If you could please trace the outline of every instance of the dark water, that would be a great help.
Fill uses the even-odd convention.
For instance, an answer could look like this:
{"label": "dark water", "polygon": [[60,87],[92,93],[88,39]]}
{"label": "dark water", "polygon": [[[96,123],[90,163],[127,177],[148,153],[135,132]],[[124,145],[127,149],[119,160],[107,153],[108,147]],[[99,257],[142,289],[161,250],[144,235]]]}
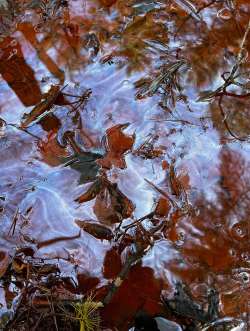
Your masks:
{"label": "dark water", "polygon": [[[7,8],[7,1],[0,1],[0,114],[1,118],[0,159],[1,249],[13,256],[17,247],[33,246],[36,258],[55,259],[63,275],[82,280],[82,289],[100,289],[115,278],[131,246],[120,252],[118,241],[103,239],[103,233],[96,237],[83,230],[78,239],[79,228],[75,220],[90,220],[115,231],[120,221],[125,226],[155,210],[158,205],[158,221],[166,224],[154,240],[154,245],[143,258],[141,263],[132,269],[125,284],[104,313],[103,319],[110,325],[124,331],[137,310],[142,307],[153,315],[160,312],[160,293],[171,294],[177,280],[187,283],[197,301],[206,302],[206,292],[212,286],[220,292],[220,313],[222,317],[235,317],[245,322],[236,330],[247,330],[250,288],[249,211],[250,206],[249,153],[249,46],[248,22],[250,17],[249,1],[169,1],[113,0],[88,1],[72,0],[58,5],[59,1],[18,1],[13,8]],[[80,98],[65,95],[66,100],[57,100],[42,118],[36,117],[26,126],[24,120],[50,87],[59,84],[64,93],[84,97]],[[100,174],[105,177],[107,185],[100,182],[101,190],[79,203],[76,199],[91,188]],[[65,166],[74,155],[74,151],[84,151],[76,163]],[[4,288],[1,288],[1,304],[6,305]]]}

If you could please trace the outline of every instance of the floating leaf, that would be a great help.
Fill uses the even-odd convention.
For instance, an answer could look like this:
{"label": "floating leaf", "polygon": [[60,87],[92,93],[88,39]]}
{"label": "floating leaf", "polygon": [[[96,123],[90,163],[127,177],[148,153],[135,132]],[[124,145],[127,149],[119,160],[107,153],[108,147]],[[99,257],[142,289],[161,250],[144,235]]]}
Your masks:
{"label": "floating leaf", "polygon": [[[34,105],[41,100],[41,93],[39,85],[35,78],[35,72],[26,62],[20,45],[15,38],[7,37],[0,41],[0,73],[2,77],[17,96],[24,105],[28,107]],[[0,20],[0,35],[1,33],[1,22]],[[1,11],[0,16],[1,18]]]}

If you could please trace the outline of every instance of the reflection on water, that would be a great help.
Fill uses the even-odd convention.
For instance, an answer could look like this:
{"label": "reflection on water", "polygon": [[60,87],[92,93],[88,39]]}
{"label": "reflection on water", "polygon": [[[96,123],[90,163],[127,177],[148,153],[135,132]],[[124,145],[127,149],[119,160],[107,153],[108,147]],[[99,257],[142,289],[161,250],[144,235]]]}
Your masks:
{"label": "reflection on water", "polygon": [[[112,303],[104,309],[103,318],[106,323],[125,330],[136,311],[142,307],[153,314],[160,313],[160,292],[164,289],[169,295],[178,279],[188,284],[193,294],[202,303],[206,303],[206,291],[213,286],[220,292],[220,316],[240,318],[247,323],[249,308],[250,253],[249,248],[249,133],[248,113],[249,85],[248,35],[250,11],[248,1],[144,1],[72,0],[66,1],[21,1],[15,12],[5,4],[0,7],[2,14],[0,25],[0,103],[1,129],[0,146],[1,160],[0,185],[1,247],[13,254],[16,247],[31,245],[37,257],[57,259],[62,272],[80,282],[79,288],[90,289],[83,282],[92,279],[92,288],[108,285],[108,279],[116,277],[129,247],[121,249],[115,240],[101,240],[84,230],[78,239],[79,229],[75,220],[89,221],[107,226],[114,232],[119,221],[125,226],[154,211],[158,202],[158,220],[165,225],[154,238],[155,243],[141,263],[133,267],[125,283]],[[51,93],[56,84],[60,86],[55,94]],[[163,204],[159,213],[159,198]],[[24,126],[25,113],[28,120]],[[48,245],[38,245],[48,241]]]}

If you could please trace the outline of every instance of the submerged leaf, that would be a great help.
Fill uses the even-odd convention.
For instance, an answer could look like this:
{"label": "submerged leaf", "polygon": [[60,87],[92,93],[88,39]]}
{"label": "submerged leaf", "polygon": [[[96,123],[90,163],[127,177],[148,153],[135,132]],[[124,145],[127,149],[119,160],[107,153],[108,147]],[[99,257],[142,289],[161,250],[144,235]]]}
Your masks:
{"label": "submerged leaf", "polygon": [[120,124],[115,126],[111,128],[106,131],[105,141],[105,145],[107,152],[103,159],[99,161],[99,164],[105,168],[111,169],[112,165],[120,168],[125,168],[126,164],[124,158],[124,154],[132,149],[135,139],[135,135],[130,136],[125,134],[123,130],[128,127],[128,123],[124,124]]}
{"label": "submerged leaf", "polygon": [[76,199],[75,200],[76,202],[81,203],[89,201],[95,198],[100,191],[101,189],[102,181],[98,178],[89,188],[86,192],[81,195]]}
{"label": "submerged leaf", "polygon": [[155,215],[158,216],[162,217],[167,216],[168,216],[168,214],[171,208],[171,204],[166,198],[160,197],[155,209]]}
{"label": "submerged leaf", "polygon": [[35,106],[29,114],[24,114],[23,119],[21,126],[22,128],[26,128],[33,123],[33,124],[37,122],[43,118],[47,115],[48,115],[52,107],[54,106],[55,102],[61,91],[60,86],[56,85],[52,85],[48,93],[45,95],[45,99],[43,100]]}
{"label": "submerged leaf", "polygon": [[69,166],[73,169],[76,170],[81,173],[81,175],[79,181],[80,184],[90,182],[96,179],[98,172],[100,168],[96,161],[101,158],[102,158],[102,155],[97,153],[87,152],[82,152],[81,154],[75,155],[64,159],[65,164],[63,165],[68,166]]}
{"label": "submerged leaf", "polygon": [[97,223],[87,221],[83,220],[76,220],[75,222],[79,227],[93,236],[98,239],[103,239],[110,240],[113,238],[113,234],[112,231],[108,228],[104,226]]}
{"label": "submerged leaf", "polygon": [[105,177],[99,177],[89,188],[86,192],[79,196],[75,201],[79,203],[83,203],[91,200],[96,199],[93,209],[98,219],[102,222],[108,224],[116,223],[131,216],[135,208],[133,204],[119,189],[116,183],[112,183],[108,181]]}
{"label": "submerged leaf", "polygon": [[116,223],[131,216],[135,208],[133,204],[119,189],[115,183],[110,183],[109,181],[105,180],[102,188],[98,194],[96,198],[95,204],[93,210],[96,215],[100,221],[107,224],[111,224]]}
{"label": "submerged leaf", "polygon": [[180,197],[180,196],[182,192],[182,188],[181,184],[176,175],[175,172],[174,164],[172,163],[170,164],[169,173],[170,185],[173,196],[174,195],[178,197]]}

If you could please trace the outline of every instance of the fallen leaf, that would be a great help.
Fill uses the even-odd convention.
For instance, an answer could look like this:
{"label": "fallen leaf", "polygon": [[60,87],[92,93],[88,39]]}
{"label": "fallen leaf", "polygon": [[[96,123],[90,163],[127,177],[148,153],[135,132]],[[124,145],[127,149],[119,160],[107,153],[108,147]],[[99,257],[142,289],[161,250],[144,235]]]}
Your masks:
{"label": "fallen leaf", "polygon": [[99,220],[104,223],[109,224],[117,223],[124,219],[125,219],[131,216],[135,208],[133,204],[119,189],[115,183],[111,183],[106,180],[105,179],[105,183],[99,194],[97,195],[95,203],[93,210]]}
{"label": "fallen leaf", "polygon": [[158,201],[158,202],[155,209],[155,215],[158,216],[162,217],[167,216],[171,208],[171,205],[169,201],[165,198],[160,198]]}
{"label": "fallen leaf", "polygon": [[34,105],[41,100],[41,93],[39,85],[35,77],[35,73],[31,67],[26,63],[20,44],[18,43],[16,39],[9,37],[5,37],[3,40],[1,37],[0,46],[0,73],[2,77],[24,105],[24,106],[28,107]]}
{"label": "fallen leaf", "polygon": [[104,226],[97,223],[87,221],[83,220],[75,220],[75,222],[79,227],[93,236],[98,239],[102,239],[110,240],[113,238],[113,234],[111,230],[108,228]]}
{"label": "fallen leaf", "polygon": [[106,154],[103,159],[97,162],[103,167],[109,169],[113,166],[118,167],[122,169],[126,167],[125,159],[124,158],[124,154],[132,149],[135,139],[135,135],[127,135],[122,131],[129,126],[128,122],[127,124],[120,124],[113,127],[107,130],[106,133],[105,140]]}
{"label": "fallen leaf", "polygon": [[36,105],[29,114],[24,114],[23,119],[21,126],[22,128],[26,128],[32,124],[34,124],[46,116],[51,109],[55,104],[55,102],[57,98],[61,92],[61,89],[59,85],[52,85],[50,88],[49,92],[44,95],[43,96],[43,100]]}
{"label": "fallen leaf", "polygon": [[180,196],[182,192],[182,188],[181,184],[178,179],[175,173],[175,171],[174,164],[172,163],[169,168],[169,175],[170,185],[172,193],[178,197],[180,197]]}
{"label": "fallen leaf", "polygon": [[100,167],[96,161],[102,158],[102,155],[97,153],[88,152],[84,152],[77,155],[71,156],[67,158],[64,159],[65,165],[65,166],[69,166],[73,169],[76,170],[81,173],[81,175],[79,181],[80,184],[90,182],[95,180],[99,171]]}
{"label": "fallen leaf", "polygon": [[78,289],[80,293],[85,294],[89,291],[93,291],[91,290],[96,287],[99,283],[100,282],[98,278],[97,277],[93,277],[87,274],[78,274],[77,277],[78,285]]}
{"label": "fallen leaf", "polygon": [[117,249],[113,247],[107,252],[104,259],[103,268],[103,274],[106,279],[114,279],[118,275],[121,270],[122,266],[121,258],[117,251]]}
{"label": "fallen leaf", "polygon": [[38,143],[38,147],[42,157],[42,160],[51,166],[56,166],[62,163],[62,160],[66,159],[67,153],[67,151],[58,144],[56,137],[56,133],[52,131],[48,134],[47,140],[45,141],[39,141]]}
{"label": "fallen leaf", "polygon": [[89,188],[86,192],[81,195],[76,199],[75,200],[76,202],[81,203],[89,201],[95,198],[100,191],[101,189],[102,181],[98,178]]}

